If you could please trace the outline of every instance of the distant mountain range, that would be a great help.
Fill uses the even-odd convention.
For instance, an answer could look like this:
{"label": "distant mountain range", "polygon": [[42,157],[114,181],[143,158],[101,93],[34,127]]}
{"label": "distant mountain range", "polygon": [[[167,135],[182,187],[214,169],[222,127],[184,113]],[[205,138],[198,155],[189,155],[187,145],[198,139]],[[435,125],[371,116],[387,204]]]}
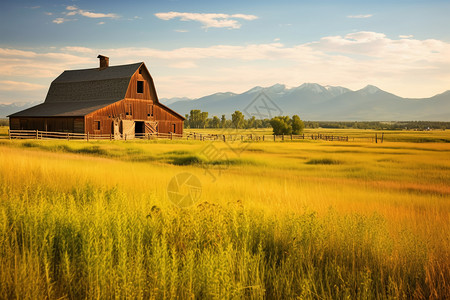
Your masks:
{"label": "distant mountain range", "polygon": [[[215,115],[219,117],[224,114],[229,118],[234,111],[238,110],[243,112],[247,118],[254,115],[258,118],[271,117],[278,115],[298,115],[304,120],[331,121],[413,121],[417,120],[428,121],[450,121],[450,90],[429,98],[413,99],[400,97],[382,90],[374,86],[369,85],[362,89],[354,91],[344,87],[323,86],[315,83],[305,83],[297,87],[288,88],[284,85],[278,84],[268,87],[255,87],[243,93],[239,94],[230,92],[218,93],[196,99],[182,98],[159,99],[165,104],[182,115],[189,113],[191,109],[198,109],[209,112],[210,117]],[[4,118],[8,115],[38,104],[39,103],[0,104],[0,118]]]}
{"label": "distant mountain range", "polygon": [[304,120],[337,121],[411,121],[415,120],[438,121],[450,121],[450,90],[430,98],[414,99],[400,97],[382,90],[374,86],[369,85],[362,89],[354,91],[344,87],[323,86],[315,83],[305,83],[297,87],[288,88],[284,85],[278,84],[268,87],[255,87],[241,94],[228,92],[224,93],[218,93],[196,99],[176,98],[160,100],[182,115],[189,113],[191,109],[198,109],[209,112],[209,116],[217,115],[219,117],[224,113],[228,118],[236,109],[246,113],[247,117],[252,115],[259,116],[268,115],[267,106],[271,107],[270,115],[298,115]]}
{"label": "distant mountain range", "polygon": [[20,102],[22,103],[2,104],[0,102],[0,118],[7,118],[5,117],[16,112],[26,109],[30,107],[38,104],[42,102]]}

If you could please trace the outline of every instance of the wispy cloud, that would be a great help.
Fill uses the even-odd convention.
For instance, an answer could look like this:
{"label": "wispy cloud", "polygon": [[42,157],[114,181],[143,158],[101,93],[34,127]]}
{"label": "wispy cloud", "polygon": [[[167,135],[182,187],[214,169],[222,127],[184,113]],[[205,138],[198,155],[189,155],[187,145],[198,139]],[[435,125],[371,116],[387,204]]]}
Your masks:
{"label": "wispy cloud", "polygon": [[399,38],[406,39],[415,37],[412,35],[399,35]]}
{"label": "wispy cloud", "polygon": [[[80,9],[76,6],[67,6],[66,9],[67,11],[63,12],[63,15],[65,15],[65,18],[57,18],[52,22],[57,24],[61,24],[67,21],[74,20],[76,19],[69,19],[66,17],[69,17],[77,15],[83,16],[89,18],[110,18],[115,19],[120,18],[120,16],[116,14],[112,13],[97,13],[84,10]],[[101,22],[97,24],[104,24],[104,22]]]}
{"label": "wispy cloud", "polygon": [[66,22],[69,21],[74,20],[72,19],[61,18],[57,18],[52,21],[52,22],[57,24],[61,24]]}
{"label": "wispy cloud", "polygon": [[45,89],[48,87],[42,85],[25,82],[12,81],[8,80],[0,80],[0,90],[3,91],[15,91],[19,90],[24,91],[31,91]]}
{"label": "wispy cloud", "polygon": [[370,18],[374,15],[371,14],[361,14],[357,15],[348,15],[347,18],[353,18],[357,19]]}
{"label": "wispy cloud", "polygon": [[188,32],[188,30],[182,29],[177,29],[173,31],[176,31],[174,32],[184,33]]}
{"label": "wispy cloud", "polygon": [[201,23],[205,29],[210,28],[222,28],[239,29],[242,25],[235,19],[240,19],[248,21],[254,20],[258,18],[258,17],[254,15],[238,14],[232,14],[206,13],[193,13],[171,12],[166,12],[162,13],[156,13],[155,16],[163,20],[170,20],[178,17],[182,21],[196,21]]}
{"label": "wispy cloud", "polygon": [[[66,47],[58,49],[48,49],[47,53],[28,51],[17,49],[0,49],[0,80],[39,83],[39,78],[47,78],[48,83],[64,70],[97,67],[97,53],[103,53],[110,57],[114,65],[145,61],[157,75],[157,89],[163,97],[181,96],[197,97],[223,90],[242,91],[256,85],[268,85],[279,82],[295,87],[302,82],[313,82],[357,88],[371,83],[402,96],[419,97],[431,96],[448,88],[450,63],[450,43],[433,39],[422,40],[411,38],[389,38],[384,33],[370,32],[356,32],[341,36],[326,36],[316,41],[291,46],[287,46],[277,41],[264,44],[220,45],[205,47],[187,47],[168,50],[143,47],[135,47],[111,49],[97,49],[82,47]],[[40,98],[46,97],[44,89]]]}
{"label": "wispy cloud", "polygon": [[172,68],[185,69],[189,69],[197,67],[197,66],[194,62],[190,61],[183,61],[181,62],[169,64],[169,67]]}

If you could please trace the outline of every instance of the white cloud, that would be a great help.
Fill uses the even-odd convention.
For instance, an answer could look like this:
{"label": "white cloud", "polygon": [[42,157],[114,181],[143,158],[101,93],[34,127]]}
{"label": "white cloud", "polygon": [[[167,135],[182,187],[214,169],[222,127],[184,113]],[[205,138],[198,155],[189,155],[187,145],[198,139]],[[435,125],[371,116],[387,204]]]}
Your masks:
{"label": "white cloud", "polygon": [[399,35],[399,38],[406,39],[415,37],[412,35]]}
{"label": "white cloud", "polygon": [[84,47],[75,47],[69,46],[67,47],[61,48],[62,51],[67,52],[75,52],[87,54],[91,54],[95,52],[96,51],[90,48]]}
{"label": "white cloud", "polygon": [[47,89],[48,87],[42,85],[25,82],[12,81],[8,80],[0,80],[0,91],[32,91],[36,90]]}
{"label": "white cloud", "polygon": [[118,18],[120,17],[116,14],[110,13],[104,14],[106,13],[95,13],[82,10],[78,10],[78,14],[79,14],[86,17],[91,18]]}
{"label": "white cloud", "polygon": [[45,14],[50,16],[54,14],[50,12],[45,12]]}
{"label": "white cloud", "polygon": [[[0,48],[0,80],[35,83],[40,78],[45,78],[49,82],[66,69],[92,68],[98,65],[97,54],[101,53],[110,57],[112,65],[124,64],[144,61],[150,69],[161,97],[185,96],[196,97],[220,91],[243,91],[256,85],[270,85],[278,82],[293,86],[297,86],[303,82],[316,82],[326,85],[339,85],[357,89],[370,83],[404,97],[427,97],[447,90],[450,77],[450,43],[434,39],[422,40],[415,39],[389,38],[384,34],[373,32],[358,32],[340,36],[328,36],[316,41],[288,47],[278,42],[262,44],[228,45],[216,45],[208,47],[189,47],[166,50],[142,47],[135,47],[112,49],[94,49],[83,47],[66,47],[41,53],[16,49]],[[41,99],[46,96],[43,90]]]}
{"label": "white cloud", "polygon": [[204,13],[192,13],[170,12],[165,13],[156,13],[155,16],[163,20],[170,20],[176,18],[180,18],[181,21],[196,21],[201,23],[205,29],[210,28],[226,28],[237,29],[241,27],[241,25],[236,19],[241,19],[249,21],[257,19],[258,17],[254,15],[236,14],[232,14]]}
{"label": "white cloud", "polygon": [[176,31],[174,32],[185,33],[190,31],[183,29],[177,29],[173,31]]}
{"label": "white cloud", "polygon": [[370,14],[361,14],[359,15],[348,15],[347,18],[354,18],[359,19],[366,18],[370,18],[374,15]]}
{"label": "white cloud", "polygon": [[52,21],[52,22],[57,24],[61,24],[65,22],[70,21],[69,19],[61,18],[57,18]]}
{"label": "white cloud", "polygon": [[97,25],[101,25],[105,24],[105,22],[98,22]]}
{"label": "white cloud", "polygon": [[194,62],[190,61],[184,61],[182,62],[169,64],[169,67],[173,68],[184,69],[188,69],[197,67],[197,66]]}
{"label": "white cloud", "polygon": [[[120,18],[120,16],[116,14],[112,13],[96,13],[80,9],[76,6],[67,6],[66,9],[68,11],[61,13],[67,17],[75,16],[76,15],[80,15],[89,18],[110,18],[115,19]],[[57,24],[61,24],[68,21],[73,21],[77,19],[57,18],[52,22]],[[101,25],[105,23],[104,22],[100,22],[97,24]]]}

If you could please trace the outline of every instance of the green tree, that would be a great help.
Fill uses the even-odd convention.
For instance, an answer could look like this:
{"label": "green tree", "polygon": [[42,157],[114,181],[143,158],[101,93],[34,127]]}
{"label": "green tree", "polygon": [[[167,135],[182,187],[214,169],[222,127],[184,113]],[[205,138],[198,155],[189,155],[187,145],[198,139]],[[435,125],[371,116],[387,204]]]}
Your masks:
{"label": "green tree", "polygon": [[226,128],[226,126],[227,120],[225,115],[223,114],[221,118],[221,122],[220,127],[222,128]]}
{"label": "green tree", "polygon": [[257,128],[256,120],[255,116],[253,116],[249,119],[248,120],[248,125],[247,123],[248,128]]}
{"label": "green tree", "polygon": [[277,116],[279,117],[275,117],[270,120],[270,123],[273,129],[273,134],[276,135],[283,135],[290,134],[292,133],[292,129],[291,120],[289,116]]}
{"label": "green tree", "polygon": [[202,128],[206,128],[208,124],[208,112],[201,112],[200,117],[200,127]]}
{"label": "green tree", "polygon": [[192,110],[190,111],[189,122],[190,128],[200,128],[201,122],[201,110]]}
{"label": "green tree", "polygon": [[210,124],[211,128],[219,128],[220,126],[220,120],[217,116],[213,116],[213,117]]}
{"label": "green tree", "polygon": [[188,128],[190,127],[189,118],[189,114],[185,114],[185,121],[183,122],[184,128]]}
{"label": "green tree", "polygon": [[292,134],[299,134],[303,132],[304,127],[305,127],[303,122],[298,115],[294,115],[292,118],[292,123],[291,121],[292,129]]}
{"label": "green tree", "polygon": [[232,123],[233,125],[236,129],[241,128],[243,127],[244,123],[244,115],[239,111],[235,111],[232,115]]}

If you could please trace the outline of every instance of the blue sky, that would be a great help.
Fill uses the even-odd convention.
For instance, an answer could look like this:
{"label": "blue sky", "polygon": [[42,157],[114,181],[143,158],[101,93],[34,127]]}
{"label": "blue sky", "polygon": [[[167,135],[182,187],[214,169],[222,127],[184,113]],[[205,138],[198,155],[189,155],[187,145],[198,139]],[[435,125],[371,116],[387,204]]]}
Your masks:
{"label": "blue sky", "polygon": [[279,83],[294,87],[306,82],[315,82],[323,85],[344,86],[355,90],[371,84],[404,97],[427,97],[450,89],[450,1],[209,1],[22,1],[0,2],[0,103],[43,101],[49,85],[63,70],[96,67],[98,54],[109,56],[111,65],[144,61],[152,74],[160,98],[188,96],[193,98],[224,91],[243,92],[257,85],[268,86]]}

